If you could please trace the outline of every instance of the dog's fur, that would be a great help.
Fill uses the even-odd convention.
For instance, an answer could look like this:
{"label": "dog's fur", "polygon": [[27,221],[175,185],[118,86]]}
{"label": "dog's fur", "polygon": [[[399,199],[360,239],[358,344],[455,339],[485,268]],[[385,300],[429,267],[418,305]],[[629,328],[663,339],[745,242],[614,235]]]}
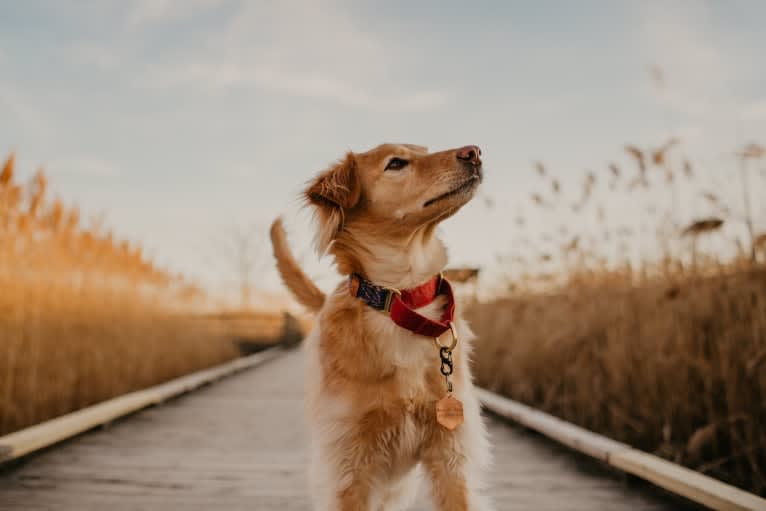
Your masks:
{"label": "dog's fur", "polygon": [[[405,509],[415,495],[418,473],[422,470],[431,482],[435,509],[443,511],[487,510],[490,504],[479,497],[479,472],[488,463],[488,444],[468,365],[472,333],[459,315],[455,320],[460,339],[454,354],[454,395],[463,402],[465,422],[452,432],[436,423],[435,402],[446,395],[445,381],[439,370],[439,356],[433,340],[399,327],[389,317],[350,295],[345,281],[327,298],[298,266],[289,249],[280,219],[272,225],[272,240],[278,268],[285,283],[301,304],[318,313],[315,326],[306,340],[306,408],[312,443],[311,476],[315,509],[323,511],[389,511]],[[318,226],[315,242],[320,253],[331,252],[341,274],[359,273],[378,285],[402,289],[418,286],[443,270],[447,260],[445,248],[435,234],[436,225],[459,210],[472,197],[481,177],[481,167],[456,158],[458,149],[432,153],[419,146],[385,144],[365,153],[348,153],[344,159],[318,176],[305,191],[305,199],[315,210]],[[445,304],[443,296],[418,312],[436,319]],[[384,170],[394,156],[410,162],[400,170]],[[443,343],[450,342],[450,333],[445,333]]]}

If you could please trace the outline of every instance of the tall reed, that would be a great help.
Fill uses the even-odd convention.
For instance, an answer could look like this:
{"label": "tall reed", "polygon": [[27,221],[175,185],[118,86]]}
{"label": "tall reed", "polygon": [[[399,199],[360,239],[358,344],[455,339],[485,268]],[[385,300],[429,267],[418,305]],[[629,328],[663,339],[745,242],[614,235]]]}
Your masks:
{"label": "tall reed", "polygon": [[[590,429],[766,496],[766,266],[766,233],[758,233],[756,225],[766,225],[766,219],[757,217],[749,199],[744,211],[737,211],[736,197],[727,201],[718,189],[714,194],[685,157],[672,159],[671,151],[680,149],[675,138],[653,152],[627,145],[628,164],[609,163],[602,178],[587,172],[573,202],[566,198],[557,177],[540,163],[534,167],[550,192],[531,195],[532,207],[566,211],[570,222],[556,233],[536,233],[547,250],[534,256],[517,254],[499,259],[512,267],[512,278],[503,296],[469,305],[468,317],[480,340],[474,354],[479,384]],[[601,202],[618,194],[622,208],[642,208],[642,202],[629,196],[643,191],[656,204],[639,216],[656,222],[656,246],[647,246],[648,234],[633,226],[609,225],[609,212]],[[684,190],[701,197],[704,214],[682,225],[676,196]],[[742,191],[753,199],[764,199],[766,176],[746,175],[751,180]],[[751,163],[762,161],[763,151],[753,144],[737,159]],[[652,193],[653,189],[663,190],[672,179],[680,182],[672,194]],[[533,222],[519,214],[517,229],[534,227]],[[751,168],[736,167],[731,179]],[[734,241],[723,230],[731,224]]]}
{"label": "tall reed", "polygon": [[223,334],[221,323],[196,321],[188,316],[205,298],[199,289],[178,276],[157,267],[145,257],[140,246],[119,240],[96,221],[86,227],[77,208],[66,206],[61,200],[50,197],[48,180],[41,170],[26,184],[18,183],[15,174],[15,163],[12,155],[0,170],[0,433],[9,432],[108,398],[180,375],[237,356],[234,347]]}

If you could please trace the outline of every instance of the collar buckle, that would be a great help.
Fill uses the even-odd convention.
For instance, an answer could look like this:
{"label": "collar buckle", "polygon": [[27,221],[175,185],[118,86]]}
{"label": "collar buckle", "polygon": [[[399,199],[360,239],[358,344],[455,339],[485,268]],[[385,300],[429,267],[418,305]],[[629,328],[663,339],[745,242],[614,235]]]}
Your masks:
{"label": "collar buckle", "polygon": [[385,313],[390,314],[391,310],[391,306],[393,301],[394,296],[397,295],[401,297],[401,291],[395,288],[384,288],[387,292],[383,310]]}

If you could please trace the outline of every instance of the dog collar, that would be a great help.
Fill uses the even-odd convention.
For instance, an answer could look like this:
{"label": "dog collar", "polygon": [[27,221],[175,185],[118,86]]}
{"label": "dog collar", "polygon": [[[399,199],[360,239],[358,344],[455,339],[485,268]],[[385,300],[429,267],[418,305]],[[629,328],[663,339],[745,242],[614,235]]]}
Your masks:
{"label": "dog collar", "polygon": [[[449,329],[455,313],[455,300],[451,285],[441,274],[434,277],[425,283],[413,288],[402,290],[375,285],[358,274],[354,273],[349,276],[349,291],[351,295],[362,300],[374,309],[388,313],[393,321],[399,326],[420,335],[432,337],[438,337]],[[447,299],[447,304],[444,312],[439,320],[432,320],[418,313],[416,309],[432,303],[440,295],[445,295]]]}

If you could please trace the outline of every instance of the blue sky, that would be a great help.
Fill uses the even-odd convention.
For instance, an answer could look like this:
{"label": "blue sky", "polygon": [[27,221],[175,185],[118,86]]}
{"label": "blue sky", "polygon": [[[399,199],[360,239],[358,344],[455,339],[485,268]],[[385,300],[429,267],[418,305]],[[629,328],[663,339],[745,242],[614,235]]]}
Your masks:
{"label": "blue sky", "polygon": [[[566,183],[577,182],[586,168],[602,173],[608,161],[625,162],[622,146],[628,142],[649,148],[675,134],[715,189],[727,188],[731,152],[746,141],[766,139],[766,71],[761,64],[766,41],[766,3],[757,1],[725,2],[455,2],[268,2],[221,0],[70,1],[0,0],[0,151],[16,150],[21,169],[29,174],[42,163],[51,176],[53,189],[88,213],[106,212],[107,222],[119,236],[141,241],[158,262],[212,284],[226,277],[226,269],[216,258],[221,232],[231,226],[266,225],[278,214],[287,213],[297,251],[307,254],[310,228],[307,214],[298,212],[297,196],[304,182],[348,149],[364,150],[385,141],[415,143],[439,149],[474,143],[482,146],[487,169],[483,194],[495,203],[491,209],[480,199],[444,225],[444,235],[455,263],[493,266],[496,254],[523,243],[511,218],[524,213],[533,230],[544,231],[568,221],[566,213],[535,213],[528,196],[540,186],[530,164],[541,159]],[[634,221],[643,214],[620,199],[613,205],[613,218]],[[682,217],[703,214],[701,203],[688,196],[680,207]],[[306,255],[310,271],[331,283],[329,267]],[[265,257],[263,287],[277,290],[277,281]],[[661,86],[650,77],[651,65],[663,70]]]}

